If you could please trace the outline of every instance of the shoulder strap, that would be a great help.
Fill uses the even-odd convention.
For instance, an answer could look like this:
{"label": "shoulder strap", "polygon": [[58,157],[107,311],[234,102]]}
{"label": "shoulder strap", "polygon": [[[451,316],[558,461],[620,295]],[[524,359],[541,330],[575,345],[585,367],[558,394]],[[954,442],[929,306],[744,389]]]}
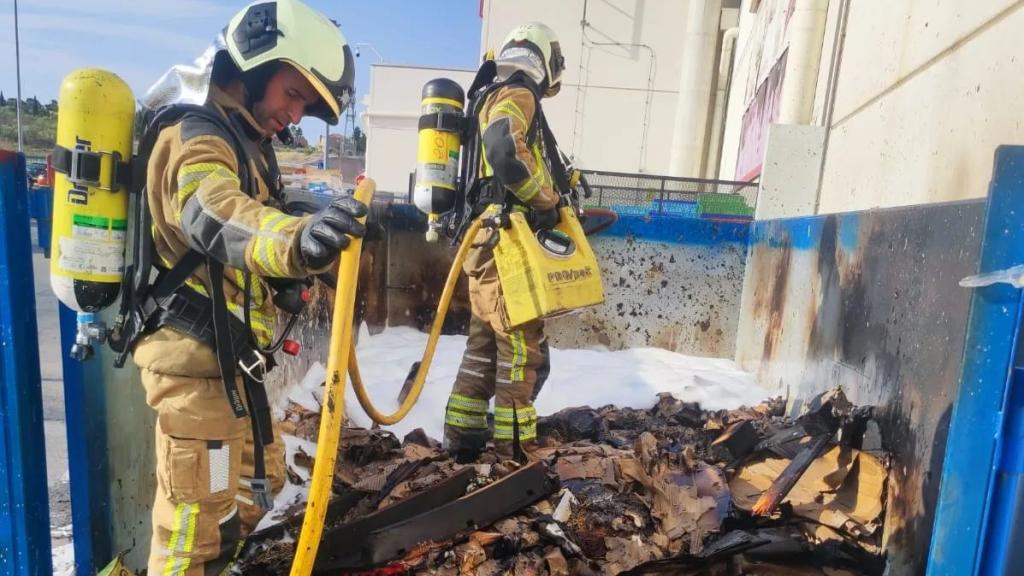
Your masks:
{"label": "shoulder strap", "polygon": [[157,281],[152,283],[154,249],[152,234],[152,220],[146,190],[146,177],[149,159],[161,130],[192,117],[208,121],[224,132],[231,140],[232,147],[236,150],[240,181],[251,195],[248,154],[241,139],[228,120],[217,111],[206,106],[178,104],[147,113],[146,128],[139,143],[138,153],[133,159],[133,182],[130,190],[127,237],[128,241],[126,264],[123,276],[121,305],[117,319],[117,336],[111,339],[111,346],[119,353],[115,366],[123,366],[135,339],[140,335],[146,321],[142,312],[144,303],[157,289],[164,297],[178,289],[205,258],[193,249],[167,272],[158,276]]}
{"label": "shoulder strap", "polygon": [[468,99],[474,99],[478,91],[495,83],[495,79],[497,75],[497,66],[495,60],[486,60],[478,70],[473,82],[467,94]]}
{"label": "shoulder strap", "polygon": [[549,162],[551,175],[558,189],[560,196],[571,195],[573,191],[570,185],[570,180],[568,172],[565,166],[563,154],[558,146],[553,133],[549,126],[541,108],[538,102],[537,111],[534,117],[539,119],[539,126],[543,141],[546,156]]}

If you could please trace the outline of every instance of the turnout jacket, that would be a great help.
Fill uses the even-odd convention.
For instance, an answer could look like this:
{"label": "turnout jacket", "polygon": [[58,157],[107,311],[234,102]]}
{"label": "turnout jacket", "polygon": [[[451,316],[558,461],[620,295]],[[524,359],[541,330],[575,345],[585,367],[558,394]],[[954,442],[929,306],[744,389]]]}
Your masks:
{"label": "turnout jacket", "polygon": [[497,89],[485,99],[478,114],[482,150],[481,177],[494,177],[523,204],[537,210],[553,209],[559,201],[545,157],[540,130],[534,126],[537,103],[534,93],[528,88],[520,85],[510,84]]}
{"label": "turnout jacket", "polygon": [[[147,187],[157,264],[169,269],[192,248],[225,263],[224,291],[230,313],[243,319],[245,272],[251,272],[251,292],[250,317],[254,335],[261,346],[269,344],[273,336],[276,310],[264,277],[304,277],[314,272],[303,267],[298,246],[299,236],[308,217],[291,216],[274,207],[281,182],[268,182],[269,174],[277,175],[276,160],[269,138],[242,104],[215,86],[211,86],[207,105],[224,115],[247,146],[251,164],[248,170],[255,185],[250,198],[239,179],[238,155],[223,128],[201,118],[187,117],[178,123],[163,129],[156,140],[147,169]],[[207,297],[208,274],[206,266],[201,264],[185,283]]]}

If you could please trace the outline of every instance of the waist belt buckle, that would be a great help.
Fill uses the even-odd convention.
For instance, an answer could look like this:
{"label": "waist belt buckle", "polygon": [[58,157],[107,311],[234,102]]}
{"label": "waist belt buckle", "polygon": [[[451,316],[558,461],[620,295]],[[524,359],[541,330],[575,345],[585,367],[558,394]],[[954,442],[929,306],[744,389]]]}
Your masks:
{"label": "waist belt buckle", "polygon": [[248,366],[244,359],[240,358],[238,362],[239,367],[253,380],[262,384],[265,378],[267,363],[266,357],[256,350],[252,351],[254,359]]}
{"label": "waist belt buckle", "polygon": [[266,512],[274,509],[274,502],[270,495],[269,488],[270,490],[269,481],[265,478],[253,478],[250,482],[253,499],[256,505]]}

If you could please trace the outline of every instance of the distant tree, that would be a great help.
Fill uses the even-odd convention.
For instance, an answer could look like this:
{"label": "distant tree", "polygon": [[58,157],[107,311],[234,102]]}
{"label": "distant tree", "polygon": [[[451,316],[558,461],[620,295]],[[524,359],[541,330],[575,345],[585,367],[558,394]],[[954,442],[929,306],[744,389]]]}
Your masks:
{"label": "distant tree", "polygon": [[56,99],[51,99],[50,103],[45,106],[46,111],[50,114],[56,114],[58,111],[58,103]]}
{"label": "distant tree", "polygon": [[40,115],[42,108],[41,104],[37,98],[34,96],[25,101],[30,115]]}
{"label": "distant tree", "polygon": [[352,139],[357,155],[365,154],[366,148],[366,136],[360,128],[357,125],[353,130]]}
{"label": "distant tree", "polygon": [[2,91],[0,91],[0,107],[2,107],[6,105],[6,99],[5,99]]}

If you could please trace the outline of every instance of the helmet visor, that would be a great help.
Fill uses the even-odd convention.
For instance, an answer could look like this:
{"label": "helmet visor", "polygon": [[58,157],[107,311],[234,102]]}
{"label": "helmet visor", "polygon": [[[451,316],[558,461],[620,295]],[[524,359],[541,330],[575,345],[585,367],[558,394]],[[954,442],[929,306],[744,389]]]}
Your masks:
{"label": "helmet visor", "polygon": [[304,75],[320,96],[317,102],[309,105],[306,110],[307,114],[319,118],[332,125],[337,125],[341,114],[352,102],[355,93],[354,80],[354,60],[349,46],[346,44],[343,49],[344,53],[344,71],[340,79],[332,81],[319,72],[316,68],[308,69],[293,61],[289,62]]}

